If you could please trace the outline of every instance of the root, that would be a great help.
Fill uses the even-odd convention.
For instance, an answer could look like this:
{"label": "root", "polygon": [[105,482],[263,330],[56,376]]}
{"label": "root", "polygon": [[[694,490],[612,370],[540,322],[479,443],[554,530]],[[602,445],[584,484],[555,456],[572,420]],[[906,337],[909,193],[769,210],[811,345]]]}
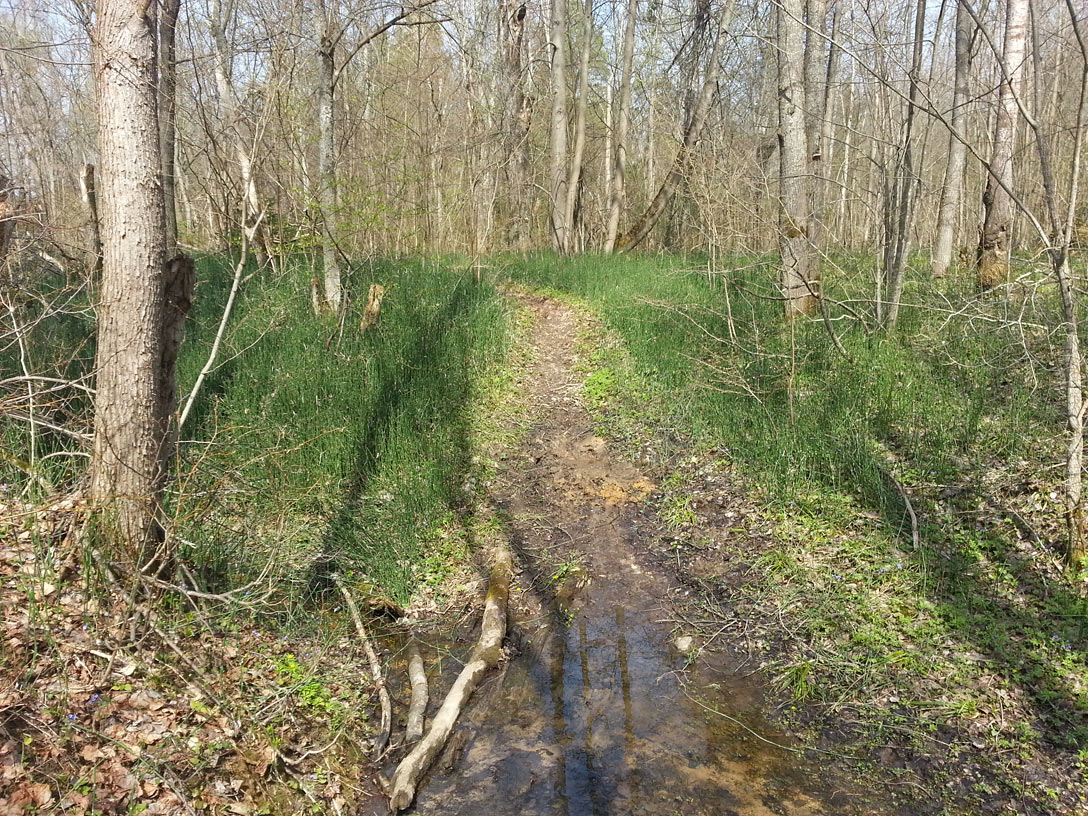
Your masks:
{"label": "root", "polygon": [[479,640],[470,657],[434,717],[429,731],[396,769],[390,784],[390,812],[394,814],[410,806],[415,797],[417,785],[445,744],[463,708],[486,672],[498,663],[505,634],[510,581],[513,571],[511,556],[504,546],[497,551],[490,577]]}
{"label": "root", "polygon": [[357,607],[349,592],[338,575],[333,575],[332,578],[344,597],[354,622],[358,635],[361,640],[369,662],[372,676],[377,686],[381,708],[381,726],[380,731],[374,742],[374,749],[375,755],[381,755],[388,744],[391,731],[392,722],[390,697],[384,681],[381,664],[364,626]]}

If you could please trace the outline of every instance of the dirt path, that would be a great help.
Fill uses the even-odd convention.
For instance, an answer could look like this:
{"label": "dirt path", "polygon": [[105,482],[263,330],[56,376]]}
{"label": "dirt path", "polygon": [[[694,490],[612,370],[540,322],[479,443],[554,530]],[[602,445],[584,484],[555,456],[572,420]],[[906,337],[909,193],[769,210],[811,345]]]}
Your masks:
{"label": "dirt path", "polygon": [[[522,646],[501,677],[492,680],[460,729],[462,754],[452,771],[436,770],[418,798],[418,812],[453,814],[743,814],[749,816],[777,814],[872,813],[856,799],[799,771],[795,755],[755,738],[740,722],[774,743],[782,740],[757,713],[758,689],[739,678],[688,665],[689,659],[674,640],[667,601],[675,587],[645,556],[637,507],[656,487],[644,474],[611,454],[607,441],[594,436],[572,369],[578,317],[572,309],[547,299],[528,299],[535,313],[534,360],[530,376],[533,425],[526,441],[504,466],[493,499],[504,514],[521,568],[521,603],[513,624]],[[689,694],[730,715],[730,720],[709,712]]]}

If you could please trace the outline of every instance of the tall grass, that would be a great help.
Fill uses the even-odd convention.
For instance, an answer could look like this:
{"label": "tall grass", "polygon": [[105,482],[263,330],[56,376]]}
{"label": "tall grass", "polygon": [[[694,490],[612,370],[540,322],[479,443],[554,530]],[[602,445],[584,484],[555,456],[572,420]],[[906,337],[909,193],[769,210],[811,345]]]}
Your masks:
{"label": "tall grass", "polygon": [[[245,284],[220,364],[206,382],[184,436],[174,507],[182,535],[193,543],[191,555],[209,582],[232,583],[256,571],[266,558],[301,580],[319,575],[314,561],[333,561],[402,603],[413,593],[434,532],[463,503],[462,481],[470,463],[469,411],[479,375],[503,352],[507,319],[504,307],[492,288],[447,265],[421,261],[376,264],[357,271],[348,285],[349,306],[343,320],[313,315],[309,300],[310,269],[298,265],[280,280],[256,277]],[[220,259],[202,261],[195,310],[178,369],[183,394],[205,360],[228,287],[228,270]],[[358,327],[368,285],[374,281],[387,286],[380,326],[364,334]]]}
{"label": "tall grass", "polygon": [[868,293],[861,258],[841,258],[840,271],[824,280],[829,301],[855,304],[851,308],[831,306],[831,324],[846,353],[835,347],[822,320],[785,322],[773,287],[774,267],[758,257],[733,257],[725,274],[708,277],[703,263],[685,271],[675,258],[586,256],[572,261],[542,255],[508,261],[508,274],[516,281],[572,293],[598,305],[608,326],[622,337],[645,380],[676,427],[692,429],[696,436],[724,445],[781,500],[802,502],[820,487],[844,491],[904,524],[903,501],[888,481],[889,462],[916,481],[945,484],[979,477],[978,465],[1027,456],[1038,459],[1039,445],[1054,446],[1060,429],[1056,390],[1048,377],[1058,351],[1044,334],[1025,345],[1023,324],[1003,323],[994,313],[1007,306],[978,307],[969,319],[954,313],[970,297],[953,283],[949,290],[908,288],[899,329],[893,337],[867,330],[850,312],[861,312]]}

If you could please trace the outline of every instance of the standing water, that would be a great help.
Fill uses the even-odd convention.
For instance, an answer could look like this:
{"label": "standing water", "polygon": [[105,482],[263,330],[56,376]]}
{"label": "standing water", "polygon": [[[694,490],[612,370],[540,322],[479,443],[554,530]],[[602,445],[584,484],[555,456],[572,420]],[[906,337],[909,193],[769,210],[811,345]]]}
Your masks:
{"label": "standing water", "polygon": [[512,629],[521,649],[504,671],[480,687],[448,750],[420,789],[415,810],[428,814],[604,816],[608,814],[842,814],[875,812],[854,796],[815,776],[758,713],[759,688],[734,673],[715,673],[692,655],[689,644],[675,639],[667,605],[674,588],[669,578],[639,555],[645,551],[637,525],[636,507],[655,487],[634,466],[611,458],[605,441],[595,436],[570,374],[576,321],[574,312],[551,301],[536,301],[535,365],[530,374],[536,423],[524,448],[505,469],[494,501],[507,517],[516,557],[523,568],[512,609]]}

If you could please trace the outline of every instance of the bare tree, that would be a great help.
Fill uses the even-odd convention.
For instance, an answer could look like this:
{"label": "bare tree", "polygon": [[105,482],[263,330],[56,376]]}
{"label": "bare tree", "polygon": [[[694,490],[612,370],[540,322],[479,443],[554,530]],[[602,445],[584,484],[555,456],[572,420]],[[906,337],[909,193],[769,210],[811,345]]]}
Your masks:
{"label": "bare tree", "polygon": [[342,300],[341,272],[337,242],[338,224],[338,202],[334,152],[335,119],[334,110],[336,77],[335,48],[340,36],[340,26],[335,9],[336,1],[318,0],[317,7],[318,46],[317,51],[319,66],[318,76],[319,170],[319,199],[321,214],[324,304],[332,311],[339,312]]}
{"label": "bare tree", "polygon": [[734,0],[724,0],[720,8],[717,20],[717,27],[707,65],[703,84],[692,111],[681,145],[665,178],[646,210],[616,242],[616,249],[626,250],[638,245],[646,238],[660,219],[684,177],[692,152],[702,137],[711,104],[716,93],[723,47],[735,6]]}
{"label": "bare tree", "polygon": [[573,251],[575,247],[575,222],[576,206],[580,195],[584,155],[586,142],[586,116],[589,92],[589,69],[593,30],[593,0],[586,0],[584,15],[582,37],[583,37],[579,72],[578,95],[575,106],[574,144],[571,156],[564,215],[564,225],[567,237],[566,251]]}
{"label": "bare tree", "polygon": [[999,285],[1008,279],[1013,215],[1014,163],[1017,124],[1019,119],[1018,103],[1023,79],[1028,26],[1029,0],[1007,0],[1004,42],[1000,57],[1001,73],[999,96],[994,127],[993,149],[989,165],[989,175],[983,199],[985,213],[977,254],[977,281],[980,289],[987,290]]}
{"label": "bare tree", "polygon": [[628,132],[630,123],[631,90],[638,0],[629,0],[623,44],[618,104],[615,116],[616,130],[612,143],[614,151],[614,164],[612,168],[612,184],[609,194],[608,217],[603,250],[611,253],[615,248],[621,216],[625,201]]}
{"label": "bare tree", "polygon": [[803,54],[803,0],[782,0],[776,11],[777,24],[780,191],[778,238],[781,261],[781,283],[787,317],[812,313],[817,309],[818,280],[813,277],[814,261],[812,246],[808,238],[809,192],[808,156],[804,108],[805,92]]}
{"label": "bare tree", "polygon": [[551,93],[552,97],[549,190],[550,219],[553,245],[560,253],[568,250],[568,233],[565,217],[567,178],[567,97],[566,62],[567,34],[567,11],[566,0],[551,0],[549,27],[549,40],[551,72]]}
{"label": "bare tree", "polygon": [[883,266],[885,302],[881,304],[878,292],[878,312],[883,314],[885,328],[892,332],[897,321],[905,279],[910,247],[912,220],[918,180],[915,171],[914,143],[915,139],[914,128],[915,114],[919,104],[926,5],[926,0],[917,0],[914,19],[911,66],[908,74],[909,88],[906,111],[901,140],[898,146],[894,175],[890,176],[885,188],[884,213],[884,241]]}
{"label": "bare tree", "polygon": [[159,107],[160,142],[168,251],[172,254],[176,251],[178,236],[175,183],[176,163],[176,95],[177,77],[176,54],[176,32],[181,0],[162,0],[159,11],[158,28],[159,65],[158,70],[160,92]]}
{"label": "bare tree", "polygon": [[950,128],[946,167],[937,224],[937,233],[931,263],[933,278],[943,278],[946,274],[951,260],[963,186],[963,181],[967,152],[966,143],[956,135],[964,131],[968,98],[974,34],[973,19],[963,3],[957,3],[955,45],[955,69],[954,90],[950,118]]}

